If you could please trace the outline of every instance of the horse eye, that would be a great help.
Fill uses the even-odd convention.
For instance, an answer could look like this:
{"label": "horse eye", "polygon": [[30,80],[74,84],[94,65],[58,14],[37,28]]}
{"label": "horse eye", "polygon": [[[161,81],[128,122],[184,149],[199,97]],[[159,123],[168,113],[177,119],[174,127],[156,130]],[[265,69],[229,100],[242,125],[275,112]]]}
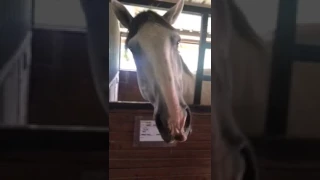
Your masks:
{"label": "horse eye", "polygon": [[178,46],[180,44],[180,40],[181,40],[180,36],[175,35],[171,37],[171,41],[174,45]]}
{"label": "horse eye", "polygon": [[131,52],[135,49],[132,45],[132,44],[128,45],[127,46],[127,50],[128,48]]}
{"label": "horse eye", "polygon": [[178,36],[177,40],[177,44],[179,44],[181,40],[180,36]]}
{"label": "horse eye", "polygon": [[180,43],[180,42],[180,38],[176,40],[175,42],[176,44],[175,43],[176,47],[179,47]]}

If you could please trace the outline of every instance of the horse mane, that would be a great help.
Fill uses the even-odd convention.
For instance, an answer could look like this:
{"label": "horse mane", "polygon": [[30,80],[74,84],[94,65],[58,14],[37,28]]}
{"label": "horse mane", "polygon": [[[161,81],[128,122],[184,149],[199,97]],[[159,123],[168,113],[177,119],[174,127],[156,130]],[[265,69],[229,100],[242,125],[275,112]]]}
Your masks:
{"label": "horse mane", "polygon": [[127,46],[128,41],[134,36],[138,33],[139,29],[146,23],[149,22],[153,22],[161,25],[172,30],[175,30],[175,28],[170,24],[161,16],[155,12],[151,10],[147,10],[149,11],[143,11],[136,15],[132,20],[129,26],[128,30],[129,32],[125,43]]}
{"label": "horse mane", "polygon": [[260,49],[264,49],[264,44],[262,39],[250,25],[247,18],[246,17],[239,7],[235,4],[233,0],[228,0],[227,3],[230,9],[231,19],[232,26],[239,35],[241,37],[254,45]]}
{"label": "horse mane", "polygon": [[183,71],[187,74],[191,76],[195,76],[193,74],[187,66],[184,61],[180,54],[179,55],[179,60],[181,61],[183,69]]}

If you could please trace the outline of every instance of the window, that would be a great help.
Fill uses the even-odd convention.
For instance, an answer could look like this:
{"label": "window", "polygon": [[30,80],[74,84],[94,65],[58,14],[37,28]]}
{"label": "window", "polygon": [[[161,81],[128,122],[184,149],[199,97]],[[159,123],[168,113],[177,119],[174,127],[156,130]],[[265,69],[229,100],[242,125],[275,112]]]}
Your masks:
{"label": "window", "polygon": [[199,44],[195,44],[181,43],[179,47],[180,54],[183,59],[185,63],[192,73],[196,74],[197,67],[198,61]]}
{"label": "window", "polygon": [[[208,17],[208,25],[207,30],[208,36],[212,37],[211,36],[211,17]],[[209,41],[211,42],[211,37]],[[207,40],[208,42],[208,39]]]}
{"label": "window", "polygon": [[[131,54],[130,50],[126,50],[125,48],[125,44],[122,40],[121,44],[120,55],[120,69],[123,70],[136,71],[136,67],[133,57],[132,52]],[[123,39],[122,37],[121,39]]]}
{"label": "window", "polygon": [[204,69],[211,69],[211,59],[212,61],[211,56],[211,49],[206,49],[205,52],[204,65]]}

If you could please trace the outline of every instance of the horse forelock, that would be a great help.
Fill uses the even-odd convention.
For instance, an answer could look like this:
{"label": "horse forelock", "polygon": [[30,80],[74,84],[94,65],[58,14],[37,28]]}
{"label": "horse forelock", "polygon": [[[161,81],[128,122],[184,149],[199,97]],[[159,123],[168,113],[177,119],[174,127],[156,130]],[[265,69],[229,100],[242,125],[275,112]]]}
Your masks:
{"label": "horse forelock", "polygon": [[153,22],[172,30],[175,30],[175,28],[168,23],[165,19],[153,11],[149,10],[148,11],[144,11],[139,13],[138,15],[133,18],[129,26],[128,30],[129,32],[125,43],[127,47],[127,45],[130,39],[136,35],[141,27],[148,22]]}

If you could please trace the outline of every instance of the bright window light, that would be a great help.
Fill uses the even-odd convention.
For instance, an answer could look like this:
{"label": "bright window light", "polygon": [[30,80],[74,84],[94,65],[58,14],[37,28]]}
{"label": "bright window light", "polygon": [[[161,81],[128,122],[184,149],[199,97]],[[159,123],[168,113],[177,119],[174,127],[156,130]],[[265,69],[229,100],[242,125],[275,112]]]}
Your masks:
{"label": "bright window light", "polygon": [[208,21],[207,33],[211,35],[211,16],[210,18],[209,16]]}
{"label": "bright window light", "polygon": [[[189,14],[185,13],[181,13],[181,14],[177,20],[173,25],[176,29],[192,31],[200,32],[201,22],[201,16],[199,15]],[[159,15],[163,15],[168,11],[166,10],[156,9],[153,7],[148,8],[139,6],[127,5],[125,5],[129,12],[133,17],[135,16],[142,11],[151,10],[159,14]],[[192,23],[189,22],[194,22]]]}

